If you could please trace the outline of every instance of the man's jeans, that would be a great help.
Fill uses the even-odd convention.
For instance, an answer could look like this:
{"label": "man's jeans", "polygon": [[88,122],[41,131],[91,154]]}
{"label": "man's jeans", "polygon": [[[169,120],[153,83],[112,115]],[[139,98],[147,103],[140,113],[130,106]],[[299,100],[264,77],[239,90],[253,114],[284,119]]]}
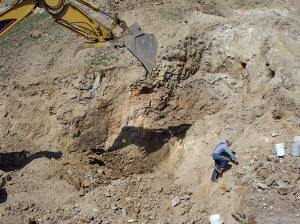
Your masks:
{"label": "man's jeans", "polygon": [[[224,167],[226,163],[227,164],[230,160],[227,157],[221,156],[214,153],[213,152],[212,156],[215,162],[215,167],[220,168]],[[217,173],[216,169],[214,169],[211,179],[211,180],[215,181],[216,177],[217,177]]]}

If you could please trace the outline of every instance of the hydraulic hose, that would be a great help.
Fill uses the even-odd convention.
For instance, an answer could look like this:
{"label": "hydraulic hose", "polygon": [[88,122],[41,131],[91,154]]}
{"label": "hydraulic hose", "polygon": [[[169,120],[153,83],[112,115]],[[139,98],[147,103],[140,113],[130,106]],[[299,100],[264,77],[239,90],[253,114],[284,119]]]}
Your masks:
{"label": "hydraulic hose", "polygon": [[49,5],[44,1],[46,0],[41,0],[43,6],[46,12],[50,14],[51,15],[57,15],[61,13],[64,9],[65,5],[65,3],[63,3],[61,8],[58,11],[54,12],[49,11],[49,9],[52,10],[54,10],[58,8],[58,6],[60,6],[62,2],[62,0],[59,0],[58,4],[54,6]]}

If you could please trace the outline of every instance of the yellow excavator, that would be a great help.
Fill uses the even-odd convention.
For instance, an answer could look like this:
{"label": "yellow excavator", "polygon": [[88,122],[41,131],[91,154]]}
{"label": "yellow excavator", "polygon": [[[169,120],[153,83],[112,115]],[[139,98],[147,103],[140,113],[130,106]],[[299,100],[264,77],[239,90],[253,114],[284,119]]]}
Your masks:
{"label": "yellow excavator", "polygon": [[[55,22],[88,39],[90,42],[83,43],[80,48],[99,47],[106,47],[110,46],[121,47],[125,47],[142,63],[146,70],[150,73],[152,69],[157,50],[157,39],[151,34],[142,32],[140,26],[136,24],[128,27],[125,22],[119,18],[117,14],[113,15],[99,7],[84,0],[13,0],[9,7],[2,12],[0,12],[0,37],[20,21],[34,12],[37,7],[42,8],[51,15]],[[88,14],[74,2],[77,2],[85,6],[110,18],[112,21],[109,28],[99,22],[94,18]],[[118,25],[122,31],[118,36],[113,32]]]}

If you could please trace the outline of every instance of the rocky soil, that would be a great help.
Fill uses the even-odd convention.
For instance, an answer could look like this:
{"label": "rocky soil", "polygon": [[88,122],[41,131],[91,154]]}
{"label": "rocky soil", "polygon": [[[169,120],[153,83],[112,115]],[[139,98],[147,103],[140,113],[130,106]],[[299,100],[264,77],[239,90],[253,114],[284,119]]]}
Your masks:
{"label": "rocky soil", "polygon": [[[300,135],[300,6],[297,0],[232,0],[146,1],[116,0],[112,1],[93,1],[109,11],[115,12],[130,25],[137,22],[145,32],[153,33],[158,40],[159,50],[152,74],[147,74],[141,64],[125,49],[84,49],[74,56],[74,51],[84,39],[53,23],[52,19],[43,12],[36,12],[0,40],[0,223],[186,223],[208,223],[208,217],[212,214],[221,214],[226,224],[245,223],[300,223],[300,159],[290,155],[293,136]],[[210,180],[214,165],[211,154],[215,146],[226,138],[233,142],[231,148],[238,158],[239,165],[230,164],[216,183]],[[283,158],[277,158],[274,154],[274,143],[285,142],[287,155]],[[7,5],[5,0],[0,7]],[[90,12],[96,17],[98,13]]]}

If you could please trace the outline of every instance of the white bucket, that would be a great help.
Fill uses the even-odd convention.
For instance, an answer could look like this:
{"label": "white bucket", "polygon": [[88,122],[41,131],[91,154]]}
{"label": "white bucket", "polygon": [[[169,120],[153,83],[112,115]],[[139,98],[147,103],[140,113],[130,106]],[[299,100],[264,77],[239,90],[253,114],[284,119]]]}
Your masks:
{"label": "white bucket", "polygon": [[291,155],[294,156],[300,156],[300,142],[294,142],[292,145],[292,150]]}
{"label": "white bucket", "polygon": [[210,224],[223,224],[223,222],[221,216],[222,215],[216,214],[212,215],[209,217]]}
{"label": "white bucket", "polygon": [[293,141],[295,143],[300,143],[300,136],[294,136]]}
{"label": "white bucket", "polygon": [[275,152],[278,157],[285,156],[285,150],[284,143],[277,143],[279,144],[275,144]]}

